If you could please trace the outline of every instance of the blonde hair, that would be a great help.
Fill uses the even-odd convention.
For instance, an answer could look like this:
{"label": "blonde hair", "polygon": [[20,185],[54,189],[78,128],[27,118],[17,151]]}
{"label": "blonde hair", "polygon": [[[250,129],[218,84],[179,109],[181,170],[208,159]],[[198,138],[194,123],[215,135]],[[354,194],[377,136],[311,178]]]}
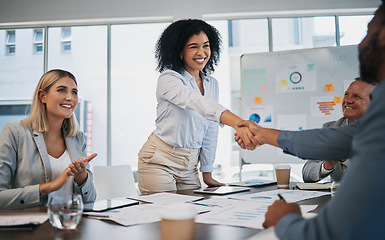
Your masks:
{"label": "blonde hair", "polygon": [[[49,130],[49,126],[47,116],[46,107],[39,98],[39,91],[42,90],[48,92],[51,86],[60,79],[64,77],[68,77],[74,80],[77,86],[77,82],[75,76],[71,73],[67,71],[58,69],[54,69],[45,73],[40,79],[37,85],[34,93],[31,107],[31,111],[29,117],[21,121],[22,126],[30,125],[32,129],[38,132],[46,132]],[[75,114],[73,114],[68,118],[64,120],[62,126],[62,130],[65,137],[75,137],[78,130],[78,125],[77,120]]]}

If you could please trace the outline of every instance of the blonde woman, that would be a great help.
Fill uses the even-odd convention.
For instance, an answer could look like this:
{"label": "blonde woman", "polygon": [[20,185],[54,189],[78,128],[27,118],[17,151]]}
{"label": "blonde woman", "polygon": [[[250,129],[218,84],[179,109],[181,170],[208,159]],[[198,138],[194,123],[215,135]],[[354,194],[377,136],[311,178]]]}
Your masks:
{"label": "blonde woman", "polygon": [[45,205],[48,199],[48,195],[58,190],[82,194],[84,203],[93,202],[97,196],[93,183],[92,175],[88,164],[97,154],[86,156],[86,146],[83,133],[78,130],[77,122],[73,113],[78,103],[78,92],[76,79],[70,72],[56,69],[49,71],[42,76],[35,90],[30,114],[28,118],[19,122],[5,125],[0,135],[0,210],[21,208]]}

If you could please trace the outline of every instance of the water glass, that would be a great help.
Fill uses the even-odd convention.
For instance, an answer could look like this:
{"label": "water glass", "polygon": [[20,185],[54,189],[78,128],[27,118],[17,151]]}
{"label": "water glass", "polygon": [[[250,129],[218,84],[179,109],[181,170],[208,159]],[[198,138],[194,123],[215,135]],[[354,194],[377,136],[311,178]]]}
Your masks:
{"label": "water glass", "polygon": [[340,186],[340,182],[338,181],[333,181],[330,188],[331,188],[331,196],[333,197],[335,193],[339,187]]}
{"label": "water glass", "polygon": [[59,229],[75,229],[79,223],[81,219],[83,211],[83,203],[81,195],[77,194],[67,195],[63,195],[57,194],[49,196],[48,205],[48,214],[50,223],[55,227]]}

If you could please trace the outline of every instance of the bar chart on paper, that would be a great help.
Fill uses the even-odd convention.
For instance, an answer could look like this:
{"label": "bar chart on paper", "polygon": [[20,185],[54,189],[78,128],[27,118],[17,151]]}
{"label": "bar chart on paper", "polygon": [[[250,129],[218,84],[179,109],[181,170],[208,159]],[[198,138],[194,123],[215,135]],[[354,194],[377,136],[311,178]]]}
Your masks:
{"label": "bar chart on paper", "polygon": [[219,224],[226,225],[247,227],[251,228],[262,229],[262,225],[264,221],[265,215],[267,208],[270,204],[266,203],[256,203],[240,201],[239,204],[228,207],[216,209],[208,213],[197,216],[196,222],[211,224]]}

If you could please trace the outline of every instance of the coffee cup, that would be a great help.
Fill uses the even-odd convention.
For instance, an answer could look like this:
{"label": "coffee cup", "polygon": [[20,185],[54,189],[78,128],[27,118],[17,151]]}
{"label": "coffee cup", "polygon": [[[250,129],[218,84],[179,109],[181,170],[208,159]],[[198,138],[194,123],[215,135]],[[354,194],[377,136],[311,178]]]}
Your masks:
{"label": "coffee cup", "polygon": [[195,216],[198,214],[192,205],[187,203],[185,204],[167,205],[160,210],[162,240],[190,240],[194,239],[195,220]]}
{"label": "coffee cup", "polygon": [[290,176],[290,172],[291,168],[290,165],[285,165],[281,164],[279,165],[275,165],[275,170],[277,182],[278,188],[289,188]]}

